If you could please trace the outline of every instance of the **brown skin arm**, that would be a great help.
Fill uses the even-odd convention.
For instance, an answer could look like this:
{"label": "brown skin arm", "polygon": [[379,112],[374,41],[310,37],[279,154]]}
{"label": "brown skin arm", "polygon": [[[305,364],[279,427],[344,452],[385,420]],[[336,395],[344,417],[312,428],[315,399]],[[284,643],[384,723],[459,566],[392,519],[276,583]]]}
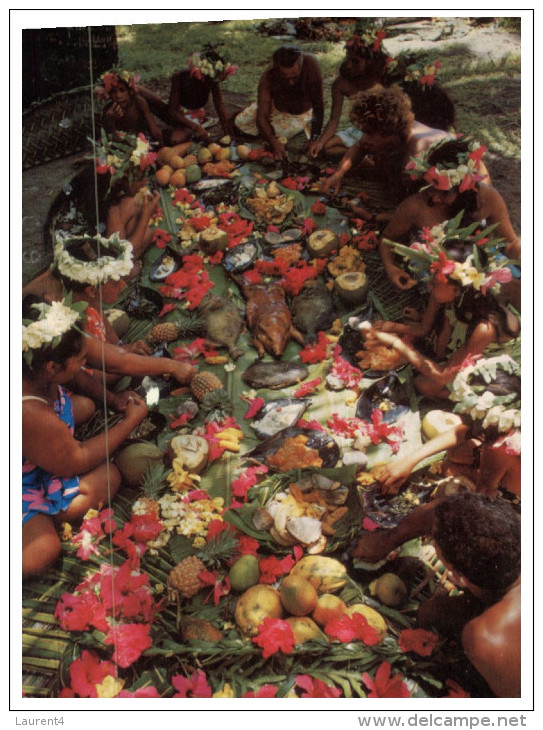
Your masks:
{"label": "brown skin arm", "polygon": [[257,112],[257,125],[261,132],[266,138],[270,144],[274,152],[275,159],[283,159],[286,153],[284,145],[280,143],[276,136],[272,125],[270,121],[273,105],[271,91],[270,72],[265,72],[261,78],[258,89]]}
{"label": "brown skin arm", "polygon": [[511,222],[505,201],[499,192],[494,188],[484,184],[480,185],[479,193],[482,215],[486,218],[488,225],[498,223],[498,224],[492,235],[503,238],[509,242],[505,250],[507,255],[511,258],[518,260],[521,258],[521,242],[514,229]]}
{"label": "brown skin arm", "polygon": [[512,589],[499,601],[478,617],[467,623],[462,632],[462,642],[464,650],[471,663],[484,678],[494,693],[499,697],[519,697],[521,689],[521,665],[520,586]]}
{"label": "brown skin arm", "polygon": [[375,330],[383,332],[393,333],[415,337],[422,337],[430,331],[440,308],[439,304],[432,295],[431,295],[422,318],[420,322],[412,322],[408,324],[390,321],[376,321],[373,326]]}
{"label": "brown skin arm", "polygon": [[23,454],[30,461],[50,473],[63,478],[87,473],[105,461],[108,452],[111,453],[119,447],[134,428],[144,419],[148,412],[147,407],[143,400],[134,395],[134,400],[129,403],[125,411],[125,418],[106,432],[80,443],[74,438],[66,424],[60,420],[51,407],[36,401],[23,404]]}
{"label": "brown skin arm", "polygon": [[106,372],[118,375],[145,376],[152,376],[171,375],[182,384],[188,383],[194,372],[194,368],[186,363],[181,363],[173,359],[163,358],[147,357],[128,352],[117,346],[101,342],[94,338],[88,338],[87,345],[87,364],[95,368],[102,369],[102,352]]}
{"label": "brown skin arm", "polygon": [[223,98],[219,82],[213,85],[211,90],[213,102],[225,134],[232,134],[232,128],[228,121],[224,105]]}
{"label": "brown skin arm", "polygon": [[416,282],[404,271],[394,263],[394,252],[390,245],[383,243],[384,239],[396,242],[400,240],[413,228],[418,226],[418,213],[420,209],[421,201],[417,194],[409,197],[400,203],[384,230],[379,242],[378,248],[387,276],[396,287],[405,290],[411,288]]}
{"label": "brown skin arm", "polygon": [[311,136],[319,135],[321,131],[324,117],[324,109],[323,86],[322,74],[319,63],[313,56],[304,54],[304,64],[309,64],[310,68],[309,81],[309,92],[313,116],[312,115]]}
{"label": "brown skin arm", "polygon": [[395,459],[385,467],[384,473],[380,475],[381,491],[385,494],[397,494],[401,486],[411,473],[417,464],[430,456],[453,447],[464,441],[467,430],[466,426],[460,424],[429,440],[420,447],[401,459]]}
{"label": "brown skin arm", "polygon": [[332,103],[330,117],[324,130],[320,138],[310,143],[309,148],[309,153],[312,157],[316,157],[320,153],[327,143],[334,135],[337,129],[340,119],[344,101],[343,80],[339,75],[334,81],[331,89]]}
{"label": "brown skin arm", "polygon": [[163,143],[163,134],[150,111],[148,103],[142,96],[136,94],[136,103],[139,110],[144,117],[152,138],[158,141],[161,146]]}
{"label": "brown skin arm", "polygon": [[356,144],[349,148],[340,161],[336,172],[321,183],[321,193],[327,193],[333,188],[335,195],[338,195],[344,175],[364,157],[365,153],[361,144],[362,140],[359,140]]}
{"label": "brown skin arm", "polygon": [[393,550],[408,541],[431,533],[434,511],[439,500],[435,500],[411,511],[395,528],[379,531],[367,532],[358,540],[357,544],[351,553],[353,557],[370,562],[377,562],[383,559]]}
{"label": "brown skin arm", "polygon": [[374,338],[392,347],[402,354],[415,369],[423,375],[431,379],[437,384],[445,385],[453,380],[463,360],[469,355],[481,354],[488,345],[496,340],[497,334],[495,327],[487,322],[481,322],[475,329],[466,343],[453,354],[445,365],[440,365],[425,357],[414,348],[393,335],[372,330],[368,333],[367,338]]}

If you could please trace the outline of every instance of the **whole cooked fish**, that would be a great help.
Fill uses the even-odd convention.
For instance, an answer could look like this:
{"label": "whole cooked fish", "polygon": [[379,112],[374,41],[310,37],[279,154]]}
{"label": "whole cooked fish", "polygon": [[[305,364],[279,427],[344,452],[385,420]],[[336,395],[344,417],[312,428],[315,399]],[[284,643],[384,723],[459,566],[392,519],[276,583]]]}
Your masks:
{"label": "whole cooked fish", "polygon": [[309,374],[307,367],[297,363],[292,363],[283,361],[269,362],[256,361],[246,369],[242,376],[243,381],[254,388],[280,389],[300,382],[307,378]]}

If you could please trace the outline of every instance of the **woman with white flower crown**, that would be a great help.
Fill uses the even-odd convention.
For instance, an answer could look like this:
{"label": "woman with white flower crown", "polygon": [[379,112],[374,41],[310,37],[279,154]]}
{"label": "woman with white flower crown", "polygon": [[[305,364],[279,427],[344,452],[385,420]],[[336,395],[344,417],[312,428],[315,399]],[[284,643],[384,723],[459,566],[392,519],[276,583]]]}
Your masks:
{"label": "woman with white flower crown", "polygon": [[22,473],[23,537],[22,568],[24,578],[39,574],[56,561],[61,550],[57,527],[64,521],[69,523],[80,520],[88,510],[107,502],[119,488],[121,477],[116,467],[109,463],[109,457],[123,442],[130,433],[147,416],[147,405],[134,394],[126,404],[123,420],[104,433],[80,443],[73,436],[74,427],[92,415],[93,407],[88,399],[69,395],[64,386],[78,373],[85,362],[87,351],[87,339],[80,330],[82,305],[66,301],[47,304],[32,305],[32,312],[41,318],[23,320],[22,344],[23,358],[22,450],[23,456]]}
{"label": "woman with white flower crown", "polygon": [[[87,362],[99,371],[93,391],[102,387],[102,365],[106,372],[106,381],[113,384],[120,375],[142,376],[149,375],[170,375],[183,384],[189,381],[194,369],[190,366],[169,358],[151,357],[149,345],[143,339],[129,345],[121,345],[111,326],[101,314],[101,304],[115,304],[126,285],[123,278],[131,271],[133,264],[132,247],[129,241],[123,241],[115,234],[109,238],[83,236],[64,240],[60,237],[55,245],[53,274],[62,282],[64,290],[72,294],[74,301],[88,302],[85,330],[89,337],[87,344]],[[87,390],[93,387],[89,381],[83,385]]]}
{"label": "woman with white flower crown", "polygon": [[[480,230],[477,223],[464,228],[459,227],[463,214],[462,210],[454,219],[424,230],[418,240],[409,246],[388,242],[397,253],[407,259],[412,272],[416,278],[427,282],[430,294],[427,306],[420,322],[405,323],[389,321],[376,321],[365,330],[367,345],[384,344],[396,350],[418,372],[413,383],[420,394],[430,397],[443,398],[448,397],[447,384],[453,380],[466,357],[484,354],[489,356],[493,350],[512,351],[514,342],[520,331],[520,324],[517,316],[508,308],[498,303],[494,295],[502,284],[508,283],[512,276],[507,259],[500,253],[501,239],[491,239],[489,235],[495,226]],[[425,356],[410,343],[412,338],[421,338],[434,332],[433,353],[435,360]]]}
{"label": "woman with white flower crown", "polygon": [[379,477],[383,493],[396,494],[419,462],[446,449],[447,455],[443,471],[446,476],[466,476],[473,481],[479,492],[495,496],[500,486],[520,497],[521,485],[521,452],[520,367],[508,354],[490,358],[470,358],[462,368],[450,387],[449,399],[455,404],[453,411],[461,416],[461,421],[430,439],[419,448],[401,458],[397,458],[385,466]]}
{"label": "woman with white flower crown", "polygon": [[417,283],[398,263],[390,247],[385,244],[385,240],[408,244],[410,236],[415,236],[424,229],[431,228],[455,217],[461,210],[465,214],[464,226],[477,220],[482,226],[496,224],[495,233],[507,242],[506,253],[511,259],[520,259],[520,241],[512,226],[505,202],[500,194],[492,185],[481,160],[487,148],[471,138],[440,140],[420,154],[411,158],[405,169],[412,181],[419,181],[424,187],[401,202],[383,232],[379,248],[385,270],[390,280],[397,288],[407,290]]}

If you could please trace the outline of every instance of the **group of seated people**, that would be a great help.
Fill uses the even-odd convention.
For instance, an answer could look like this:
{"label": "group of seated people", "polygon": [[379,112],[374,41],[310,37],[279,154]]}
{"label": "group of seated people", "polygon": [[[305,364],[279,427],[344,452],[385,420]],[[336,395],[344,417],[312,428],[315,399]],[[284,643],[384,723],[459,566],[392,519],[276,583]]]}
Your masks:
{"label": "group of seated people", "polygon": [[[286,158],[288,139],[305,131],[309,157],[341,156],[336,171],[322,182],[322,194],[338,196],[346,172],[369,169],[400,191],[400,202],[382,232],[378,249],[389,281],[400,290],[427,286],[424,311],[407,311],[402,322],[376,321],[364,328],[365,340],[395,348],[415,370],[414,384],[420,396],[438,400],[461,414],[463,420],[405,457],[392,459],[381,476],[383,492],[395,494],[421,460],[445,450],[447,474],[468,473],[478,493],[443,499],[416,510],[396,529],[361,535],[352,555],[369,562],[380,560],[405,541],[424,534],[433,534],[441,559],[463,589],[476,598],[477,607],[466,614],[461,639],[469,658],[497,695],[516,696],[520,691],[520,537],[517,514],[496,496],[500,487],[520,496],[520,368],[508,354],[520,336],[518,270],[521,243],[512,226],[504,200],[493,186],[482,159],[485,149],[475,141],[416,121],[408,95],[396,85],[384,85],[386,65],[378,41],[354,36],[332,87],[332,115],[324,128],[322,73],[315,57],[294,46],[279,47],[259,83],[257,101],[228,121],[219,83],[236,70],[212,45],[191,56],[188,66],[173,75],[169,103],[138,84],[136,75],[116,70],[102,76],[102,92],[107,98],[102,123],[107,136],[143,133],[159,145],[208,139],[202,111],[211,93],[224,132],[264,138],[278,162]],[[52,269],[24,288],[23,365],[23,577],[36,576],[56,560],[60,552],[59,523],[80,520],[88,509],[112,498],[122,479],[110,457],[147,414],[147,406],[134,392],[114,393],[108,388],[121,375],[169,375],[182,384],[189,383],[194,368],[175,360],[153,357],[145,340],[123,346],[101,313],[101,305],[115,303],[152,239],[149,223],[160,199],[144,187],[152,165],[133,164],[128,150],[126,174],[109,176],[104,236],[85,236],[75,244],[58,237]],[[82,442],[74,439],[74,427],[88,419],[105,396],[107,406],[124,414],[124,419],[104,433]],[[489,554],[487,575],[472,565],[491,542],[494,556],[503,554],[494,531],[507,530],[511,566],[506,570]],[[350,99],[352,128],[338,131],[344,99]],[[425,624],[436,625],[436,615],[428,613]]]}

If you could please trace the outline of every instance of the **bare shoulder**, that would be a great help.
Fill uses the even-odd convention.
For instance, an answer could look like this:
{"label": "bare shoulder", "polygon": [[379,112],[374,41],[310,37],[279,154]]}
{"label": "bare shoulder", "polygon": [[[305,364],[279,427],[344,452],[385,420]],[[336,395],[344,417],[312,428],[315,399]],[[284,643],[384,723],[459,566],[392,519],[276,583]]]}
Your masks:
{"label": "bare shoulder", "polygon": [[468,658],[498,696],[518,696],[520,692],[520,586],[509,591],[504,597],[477,617],[466,624],[462,633],[462,644]]}
{"label": "bare shoulder", "polygon": [[453,139],[453,136],[447,132],[430,127],[417,121],[413,121],[411,135],[409,139],[408,148],[408,152],[412,157],[424,151],[433,144],[443,139]]}

